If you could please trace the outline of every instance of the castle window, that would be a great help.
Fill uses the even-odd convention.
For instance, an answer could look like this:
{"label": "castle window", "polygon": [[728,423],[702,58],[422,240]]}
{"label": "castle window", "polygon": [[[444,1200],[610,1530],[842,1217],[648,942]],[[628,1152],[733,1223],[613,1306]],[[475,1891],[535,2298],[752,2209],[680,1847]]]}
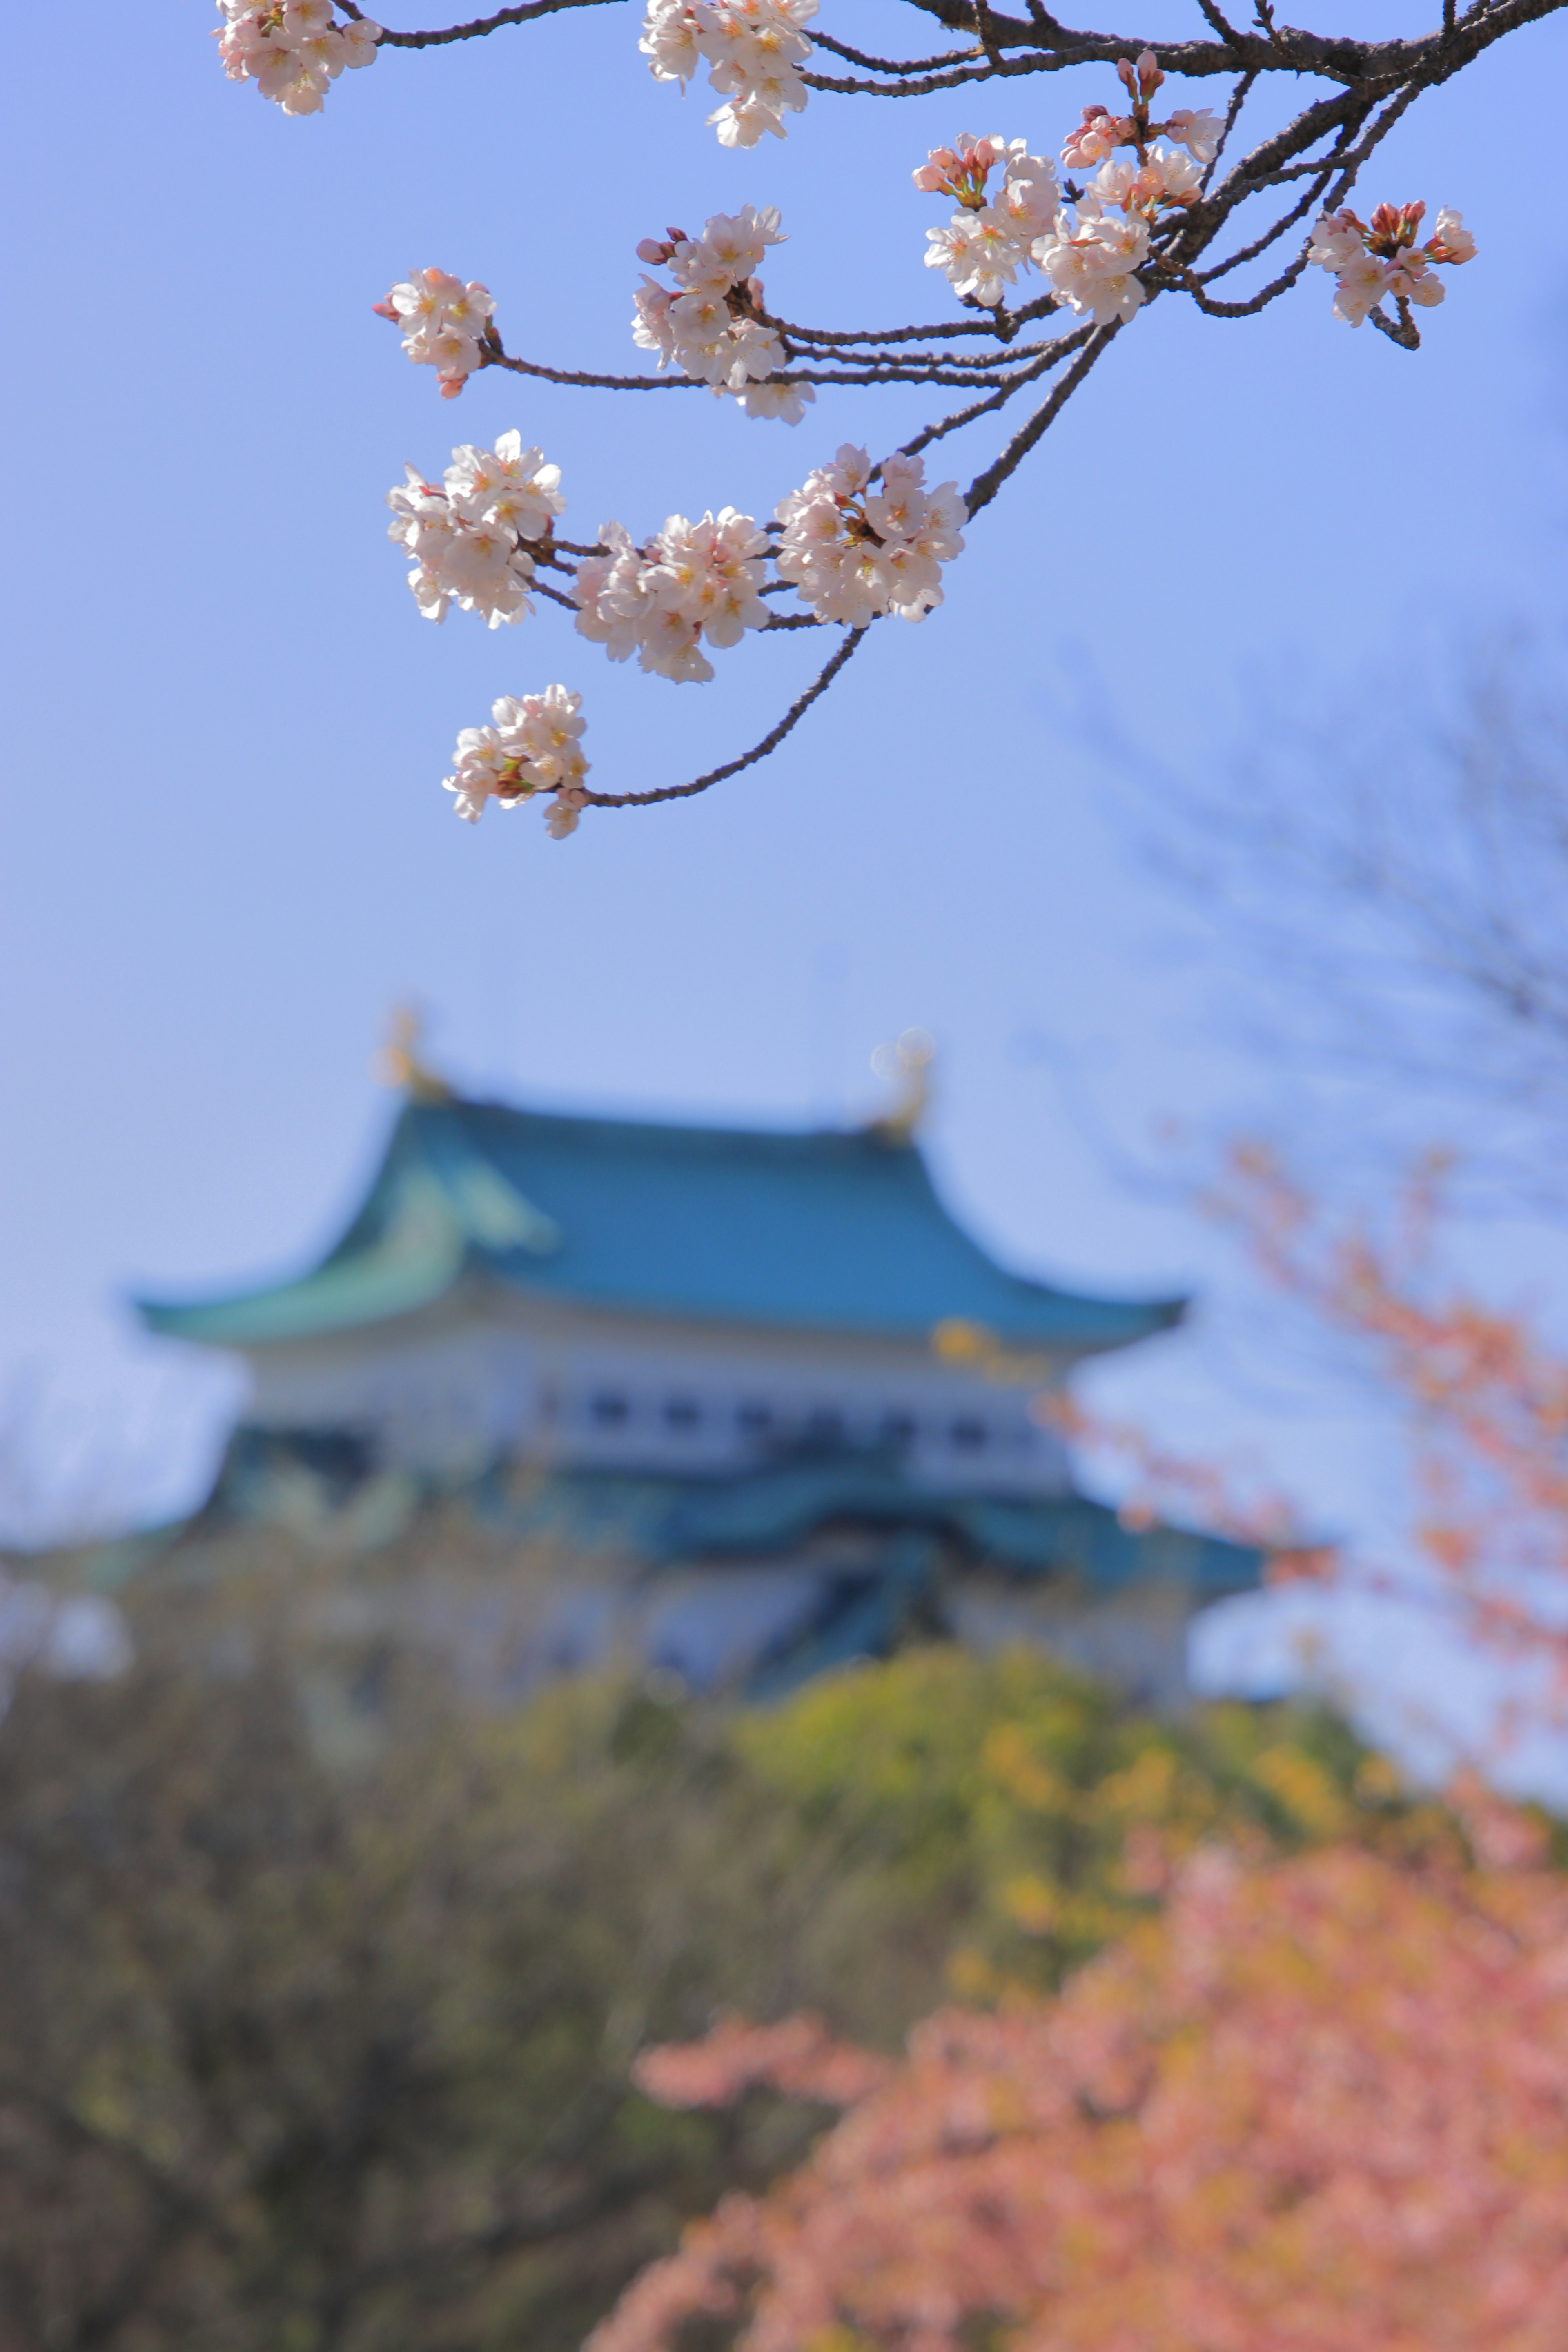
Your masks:
{"label": "castle window", "polygon": [[618,1392],[604,1391],[595,1395],[591,1402],[590,1412],[595,1422],[605,1428],[623,1426],[629,1417],[630,1406],[626,1396]]}
{"label": "castle window", "polygon": [[812,1411],[806,1420],[805,1433],[809,1441],[818,1444],[830,1445],[842,1443],[844,1435],[844,1421],[842,1413],[837,1408],[818,1407]]}
{"label": "castle window", "polygon": [[914,1417],[906,1412],[895,1411],[885,1415],[880,1425],[880,1434],[883,1444],[901,1449],[913,1442],[917,1433],[917,1426]]}
{"label": "castle window", "polygon": [[960,1418],[953,1422],[951,1428],[951,1440],[955,1448],[965,1451],[976,1451],[982,1449],[987,1442],[988,1433],[984,1423],[973,1418]]}
{"label": "castle window", "polygon": [[736,1416],[738,1426],[744,1434],[751,1437],[762,1437],[773,1428],[774,1417],[772,1408],[761,1402],[745,1402],[739,1407]]}
{"label": "castle window", "polygon": [[664,1407],[664,1417],[667,1423],[672,1430],[686,1432],[698,1428],[701,1419],[701,1409],[696,1402],[688,1398],[676,1398],[668,1401]]}

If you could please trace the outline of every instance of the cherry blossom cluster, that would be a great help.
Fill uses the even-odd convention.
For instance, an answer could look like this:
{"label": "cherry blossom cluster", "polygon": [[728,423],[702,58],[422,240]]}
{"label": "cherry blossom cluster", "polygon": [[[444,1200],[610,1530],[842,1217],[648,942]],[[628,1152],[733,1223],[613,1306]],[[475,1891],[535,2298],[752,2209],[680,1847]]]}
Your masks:
{"label": "cherry blossom cluster", "polygon": [[656,78],[688,83],[705,61],[710,68],[710,83],[725,101],[708,120],[725,146],[751,148],[764,132],[784,137],[784,113],[804,110],[808,93],[798,69],[811,56],[811,45],[801,29],[816,14],[819,0],[648,0],[640,46]]}
{"label": "cherry blossom cluster", "polygon": [[777,331],[763,323],[763,286],[756,273],[767,247],[784,242],[777,208],[757,210],[749,205],[735,215],[711,215],[699,239],[671,226],[665,240],[643,239],[637,256],[651,268],[667,268],[676,282],[672,289],[646,275],[635,296],[634,339],[639,347],[658,353],[660,370],[671,361],[687,374],[736,398],[746,414],[797,423],[816,394],[811,385],[768,381],[784,364],[785,352]]}
{"label": "cherry blossom cluster", "polygon": [[680,682],[706,682],[715,672],[700,648],[703,640],[721,649],[736,645],[747,628],[766,628],[771,615],[761,595],[768,542],[753,519],[728,507],[696,522],[674,515],[646,546],[637,547],[622,524],[607,522],[599,535],[605,552],[586,558],[579,565],[573,593],[579,607],[577,629],[593,642],[604,645],[611,660],[624,660],[637,650],[642,669]]}
{"label": "cherry blossom cluster", "polygon": [[575,829],[583,802],[583,782],[589,768],[579,743],[585,724],[578,715],[582,697],[554,683],[542,694],[499,698],[492,706],[493,725],[460,730],[456,747],[454,773],[445,779],[445,788],[455,794],[455,814],[468,822],[478,822],[489,799],[508,809],[541,793],[552,795],[545,813],[551,835],[560,839]]}
{"label": "cherry blossom cluster", "polygon": [[408,280],[394,286],[384,299],[373,306],[375,313],[397,325],[402,331],[404,351],[413,363],[436,366],[442,397],[450,399],[459,394],[468,375],[489,362],[489,353],[486,347],[495,303],[487,288],[474,280],[466,284],[440,269],[412,270]]}
{"label": "cherry blossom cluster", "polygon": [[[999,135],[977,140],[962,132],[954,148],[937,148],[913,174],[915,186],[924,192],[952,195],[960,205],[947,226],[928,230],[927,266],[942,269],[961,297],[989,308],[998,304],[1020,270],[1032,268],[1037,243],[1053,235],[1062,199],[1052,163],[1029,153],[1025,140],[1005,141]],[[988,197],[987,178],[999,166],[1003,176],[994,194]]]}
{"label": "cherry blossom cluster", "polygon": [[915,622],[942,602],[941,566],[963,550],[961,527],[968,516],[953,482],[925,489],[923,459],[896,454],[881,466],[878,488],[871,488],[872,468],[866,450],[845,444],[832,465],[817,469],[775,509],[784,527],[774,558],[779,577],[793,583],[817,619],[858,628],[888,612]]}
{"label": "cherry blossom cluster", "polygon": [[423,616],[440,623],[450,603],[484,615],[490,628],[516,621],[533,608],[528,592],[534,572],[534,548],[547,541],[566,500],[559,494],[560,468],[544,463],[540,447],[522,448],[519,432],[503,433],[490,452],[468,445],[456,449],[440,488],[427,482],[410,466],[406,484],[386,494],[394,517],[388,536],[404,546],[414,567],[408,582]]}
{"label": "cherry blossom cluster", "polygon": [[381,27],[365,18],[336,23],[331,0],[216,0],[226,25],[215,35],[226,75],[234,80],[255,79],[261,96],[277,102],[288,115],[303,115],[321,111],[329,85],[343,68],[365,67],[375,59]]}
{"label": "cherry blossom cluster", "polygon": [[[1152,51],[1144,50],[1135,64],[1122,58],[1117,68],[1132,101],[1128,115],[1091,105],[1064,144],[1061,157],[1069,167],[1100,166],[1072,207],[1063,205],[1053,164],[1029,152],[1025,141],[961,134],[954,147],[934,149],[912,177],[922,192],[951,195],[960,207],[947,226],[928,231],[927,265],[942,269],[962,299],[986,308],[1000,304],[1019,273],[1036,267],[1046,275],[1058,299],[1102,325],[1131,315],[1146,297],[1136,271],[1149,259],[1151,233],[1165,212],[1189,205],[1200,192],[1204,171],[1217,151],[1219,127],[1211,110],[1180,109],[1161,123],[1151,119],[1150,102],[1165,78]],[[1134,150],[1128,159],[1115,156],[1121,145]],[[1000,170],[999,185],[990,189],[991,173]]]}
{"label": "cherry blossom cluster", "polygon": [[1336,276],[1334,315],[1356,327],[1384,299],[1433,308],[1444,300],[1447,288],[1431,272],[1432,265],[1459,265],[1472,258],[1477,249],[1473,234],[1464,228],[1461,213],[1445,207],[1438,212],[1435,234],[1422,246],[1415,242],[1426,205],[1417,201],[1402,206],[1380,205],[1365,224],[1348,206],[1316,220],[1307,258]]}

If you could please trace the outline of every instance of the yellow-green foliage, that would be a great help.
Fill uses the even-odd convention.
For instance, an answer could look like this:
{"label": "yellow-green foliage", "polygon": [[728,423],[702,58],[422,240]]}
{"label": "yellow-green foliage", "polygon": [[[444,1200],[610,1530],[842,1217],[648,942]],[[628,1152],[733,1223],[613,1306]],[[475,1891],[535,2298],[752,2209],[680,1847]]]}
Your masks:
{"label": "yellow-green foliage", "polygon": [[121,1683],[94,1688],[25,1684],[0,1742],[0,2348],[91,2343],[110,2352],[572,2352],[633,2271],[730,2186],[757,2186],[801,2156],[814,2116],[760,2099],[724,2117],[657,2111],[630,2088],[629,2061],[644,2042],[698,2034],[726,2007],[763,2019],[816,2007],[838,2029],[889,2046],[949,1989],[986,1999],[1010,1980],[1050,1981],[1154,1901],[1169,1856],[1209,1835],[1292,1846],[1342,1834],[1428,1842],[1455,1834],[1327,1720],[1226,1708],[1177,1727],[1146,1721],[1042,1659],[930,1649],[822,1683],[771,1711],[734,1712],[611,1681],[563,1685],[510,1718],[481,1715],[439,1686],[427,1655],[332,1656],[277,1634],[238,1643],[229,1599],[185,1592],[141,1627],[142,1664]]}
{"label": "yellow-green foliage", "polygon": [[1440,1810],[1405,1799],[1396,1777],[1330,1717],[1286,1707],[1209,1706],[1177,1723],[1131,1714],[1106,1691],[1035,1653],[1012,1652],[985,1662],[952,1648],[931,1648],[807,1688],[783,1709],[740,1718],[731,1737],[751,1770],[795,1807],[802,1838],[837,1844],[846,1873],[874,1873],[891,1904],[935,1905],[954,1922],[947,1971],[952,1990],[982,1999],[1007,1981],[1053,1982],[1157,1901],[1173,1862],[1207,1838],[1289,1850],[1349,1836],[1408,1846],[1453,1836]]}

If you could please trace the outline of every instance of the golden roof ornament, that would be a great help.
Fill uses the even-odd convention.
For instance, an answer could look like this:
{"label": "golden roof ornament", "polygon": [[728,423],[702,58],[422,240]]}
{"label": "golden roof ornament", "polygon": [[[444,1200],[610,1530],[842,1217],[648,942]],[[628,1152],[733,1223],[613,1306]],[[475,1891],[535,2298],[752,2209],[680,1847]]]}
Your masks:
{"label": "golden roof ornament", "polygon": [[900,1096],[889,1111],[868,1122],[868,1131],[889,1145],[910,1146],[929,1106],[931,1094],[931,1072],[935,1055],[934,1042],[927,1032],[910,1027],[894,1041],[879,1045],[870,1056],[870,1067],[879,1078],[898,1084]]}
{"label": "golden roof ornament", "polygon": [[421,1049],[425,1023],[423,1013],[412,1006],[395,1007],[387,1024],[387,1042],[374,1056],[372,1069],[381,1085],[405,1092],[412,1102],[429,1105],[453,1101],[454,1090],[425,1059]]}

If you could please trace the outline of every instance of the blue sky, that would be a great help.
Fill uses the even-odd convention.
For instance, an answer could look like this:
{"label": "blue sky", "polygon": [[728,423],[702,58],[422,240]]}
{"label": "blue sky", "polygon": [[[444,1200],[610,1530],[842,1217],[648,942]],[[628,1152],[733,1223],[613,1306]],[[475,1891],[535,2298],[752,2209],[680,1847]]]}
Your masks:
{"label": "blue sky", "polygon": [[[433,1051],[463,1083],[534,1100],[691,1116],[838,1118],[874,1097],[870,1049],[912,1023],[940,1042],[931,1155],[955,1207],[1010,1261],[1082,1284],[1199,1290],[1205,1315],[1110,1384],[1175,1438],[1261,1448],[1331,1521],[1377,1514],[1389,1448],[1363,1396],[1302,1366],[1258,1379],[1258,1306],[1229,1246],[1183,1200],[1123,1185],[1058,1076],[1069,1066],[1113,1132],[1141,1151],[1171,1118],[1202,1139],[1282,1117],[1292,1079],[1240,1050],[1224,1009],[1227,971],[1183,951],[1180,913],[1145,866],[1138,804],[1112,741],[1196,775],[1222,772],[1268,709],[1297,709],[1352,738],[1369,705],[1497,625],[1552,612],[1563,547],[1563,275],[1541,230],[1561,204],[1552,141],[1521,143],[1521,100],[1568,63],[1561,23],[1528,31],[1406,118],[1363,192],[1459,205],[1482,242],[1414,358],[1332,320],[1321,274],[1256,321],[1211,323],[1166,300],[1125,337],[950,572],[947,605],[921,628],[879,629],[835,694],[771,763],[689,806],[595,819],[556,845],[531,813],[463,827],[438,787],[454,736],[498,695],[561,679],[583,690],[595,782],[614,788],[686,774],[752,740],[805,676],[816,644],[746,645],[700,689],[613,668],[553,612],[491,635],[460,614],[436,630],[416,616],[380,501],[406,458],[438,468],[454,443],[518,426],[563,467],[570,530],[731,503],[762,513],[847,436],[885,450],[928,416],[930,394],[826,394],[799,428],[752,422],[697,394],[621,400],[483,376],[447,404],[369,307],[408,268],[433,262],[489,284],[510,347],[571,365],[626,367],[637,238],[749,201],[779,204],[791,241],[770,259],[769,294],[785,312],[856,324],[944,313],[910,169],[959,128],[1023,133],[1047,149],[1109,76],[1011,85],[1005,104],[813,102],[785,145],[721,151],[702,103],[647,77],[630,9],[598,9],[344,76],[320,118],[294,122],[219,73],[204,0],[149,11],[26,11],[9,30],[5,150],[15,219],[6,413],[21,530],[4,579],[10,782],[0,823],[0,1098],[5,1103],[0,1382],[43,1377],[84,1454],[135,1461],[147,1496],[189,1484],[202,1415],[195,1369],[132,1337],[121,1301],[138,1284],[173,1294],[286,1266],[322,1243],[354,1199],[388,1115],[367,1066],[388,1006],[411,996],[430,1009]],[[906,37],[891,5],[828,0],[823,23],[874,47]],[[1394,2],[1334,10],[1322,29],[1415,31],[1426,14]],[[1197,24],[1184,0],[1142,11],[1155,38]],[[1500,1267],[1538,1263],[1539,1237],[1500,1236]]]}

